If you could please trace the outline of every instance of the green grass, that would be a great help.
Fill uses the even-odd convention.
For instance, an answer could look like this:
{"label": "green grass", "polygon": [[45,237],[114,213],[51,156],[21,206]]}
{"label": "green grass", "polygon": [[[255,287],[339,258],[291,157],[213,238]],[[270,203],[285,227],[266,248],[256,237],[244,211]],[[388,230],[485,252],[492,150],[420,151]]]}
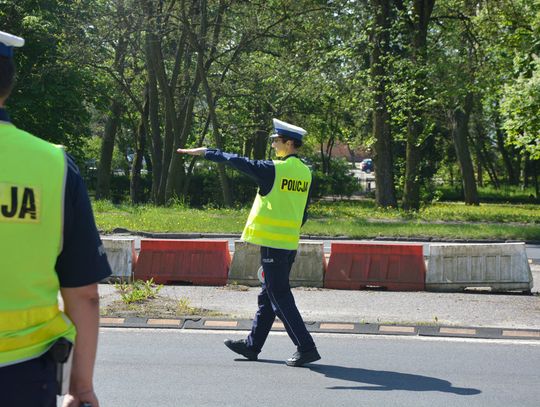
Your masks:
{"label": "green grass", "polygon": [[96,201],[93,206],[97,225],[99,229],[109,232],[116,228],[123,228],[131,230],[154,232],[169,232],[186,233],[195,232],[208,233],[212,232],[221,233],[239,233],[243,228],[249,209],[245,208],[240,210],[234,209],[193,209],[179,205],[168,207],[158,207],[151,205],[132,206],[128,205],[115,205],[105,201]]}
{"label": "green grass", "polygon": [[[415,212],[406,212],[396,209],[377,209],[372,199],[364,201],[332,202],[321,202],[313,204],[310,208],[310,218],[302,230],[303,234],[326,236],[347,236],[352,238],[397,237],[411,237],[461,239],[531,240],[540,240],[540,205],[528,204],[483,204],[477,207],[467,206],[461,203],[437,203]],[[188,233],[241,233],[250,208],[230,209],[221,209],[211,208],[195,209],[178,205],[164,208],[150,205],[133,206],[125,205],[115,206],[108,202],[93,202],[97,226],[107,233],[116,228],[123,228],[135,231]]]}
{"label": "green grass", "polygon": [[376,222],[348,221],[341,220],[335,221],[317,219],[308,223],[301,232],[305,234],[327,236],[347,236],[355,239],[385,237],[413,238],[458,239],[501,240],[540,240],[540,225],[529,225],[523,226],[503,224],[433,224],[418,222],[398,222],[394,223]]}
{"label": "green grass", "polygon": [[483,204],[479,206],[469,206],[462,203],[436,203],[426,207],[417,212],[407,212],[397,209],[383,209],[377,208],[372,200],[363,201],[321,202],[310,206],[310,216],[313,217],[353,219],[399,221],[448,222],[500,222],[535,223],[540,224],[540,205],[528,204],[523,205],[509,204]]}

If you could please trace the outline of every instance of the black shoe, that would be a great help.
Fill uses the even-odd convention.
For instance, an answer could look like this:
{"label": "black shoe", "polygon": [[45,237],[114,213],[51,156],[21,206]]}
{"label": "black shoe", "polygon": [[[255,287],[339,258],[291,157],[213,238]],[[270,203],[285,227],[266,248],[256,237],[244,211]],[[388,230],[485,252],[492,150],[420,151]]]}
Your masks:
{"label": "black shoe", "polygon": [[313,349],[313,350],[305,352],[295,352],[293,356],[285,362],[289,366],[296,367],[300,367],[305,364],[313,362],[322,359],[317,350],[318,349]]}
{"label": "black shoe", "polygon": [[249,349],[247,345],[245,340],[234,340],[228,339],[224,341],[225,345],[234,352],[243,356],[251,361],[256,361],[258,358],[258,353],[253,350]]}

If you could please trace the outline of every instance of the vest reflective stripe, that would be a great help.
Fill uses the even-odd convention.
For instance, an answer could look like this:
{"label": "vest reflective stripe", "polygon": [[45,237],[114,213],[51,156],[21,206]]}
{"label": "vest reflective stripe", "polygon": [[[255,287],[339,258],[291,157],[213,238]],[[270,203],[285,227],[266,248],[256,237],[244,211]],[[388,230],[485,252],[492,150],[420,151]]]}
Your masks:
{"label": "vest reflective stripe", "polygon": [[52,319],[58,314],[58,306],[56,305],[35,308],[26,310],[6,311],[0,311],[0,331],[14,330],[14,331],[28,328]]}
{"label": "vest reflective stripe", "polygon": [[283,220],[267,218],[267,217],[260,215],[258,217],[258,223],[263,224],[261,225],[276,226],[282,228],[290,228],[295,230],[301,227],[301,220],[299,221]]}
{"label": "vest reflective stripe", "polygon": [[297,240],[295,236],[286,234],[274,233],[261,230],[254,229],[252,233],[252,237],[270,240],[271,240],[275,242],[283,241],[288,242],[297,242]]}
{"label": "vest reflective stripe", "polygon": [[273,186],[270,192],[264,196],[257,194],[242,235],[242,240],[254,244],[281,249],[296,250],[298,246],[301,226],[304,212],[307,201],[311,179],[311,174],[308,167],[295,157],[291,157],[283,161],[274,161],[276,174]]}
{"label": "vest reflective stripe", "polygon": [[43,353],[60,337],[75,341],[75,327],[58,308],[57,299],[59,284],[55,269],[56,259],[62,248],[64,195],[67,165],[64,151],[11,125],[0,125],[0,240],[3,244],[0,260],[0,366],[9,365],[37,357]]}
{"label": "vest reflective stripe", "polygon": [[39,346],[44,343],[48,344],[60,337],[64,336],[65,332],[68,330],[71,323],[67,317],[62,313],[57,311],[54,317],[40,324],[32,326],[24,330],[13,331],[12,335],[4,337],[0,340],[0,352],[16,351],[21,349]]}

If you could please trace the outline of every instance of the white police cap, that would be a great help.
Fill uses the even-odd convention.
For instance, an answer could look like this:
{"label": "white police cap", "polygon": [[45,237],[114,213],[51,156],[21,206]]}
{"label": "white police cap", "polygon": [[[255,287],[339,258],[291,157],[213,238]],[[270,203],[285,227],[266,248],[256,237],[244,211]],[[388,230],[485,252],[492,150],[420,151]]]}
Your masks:
{"label": "white police cap", "polygon": [[12,58],[13,54],[13,47],[22,47],[24,44],[24,39],[2,31],[0,31],[0,55],[5,57]]}
{"label": "white police cap", "polygon": [[301,141],[303,137],[307,132],[306,130],[302,128],[285,122],[274,118],[273,123],[275,133],[270,136],[272,138],[283,136],[293,138]]}

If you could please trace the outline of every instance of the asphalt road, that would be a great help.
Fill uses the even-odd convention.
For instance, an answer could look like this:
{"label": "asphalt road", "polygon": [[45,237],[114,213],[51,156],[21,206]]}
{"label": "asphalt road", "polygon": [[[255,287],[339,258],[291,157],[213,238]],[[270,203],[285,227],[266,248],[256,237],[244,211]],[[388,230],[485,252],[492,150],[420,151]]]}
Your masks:
{"label": "asphalt road", "polygon": [[540,344],[536,342],[431,339],[377,336],[316,334],[315,338],[323,359],[307,368],[290,368],[283,363],[295,350],[288,337],[280,333],[272,333],[258,362],[238,360],[222,343],[226,337],[241,338],[246,334],[235,332],[105,328],[101,332],[95,384],[102,407],[198,406],[364,406],[390,407],[453,406],[520,406],[537,406],[540,399]]}

